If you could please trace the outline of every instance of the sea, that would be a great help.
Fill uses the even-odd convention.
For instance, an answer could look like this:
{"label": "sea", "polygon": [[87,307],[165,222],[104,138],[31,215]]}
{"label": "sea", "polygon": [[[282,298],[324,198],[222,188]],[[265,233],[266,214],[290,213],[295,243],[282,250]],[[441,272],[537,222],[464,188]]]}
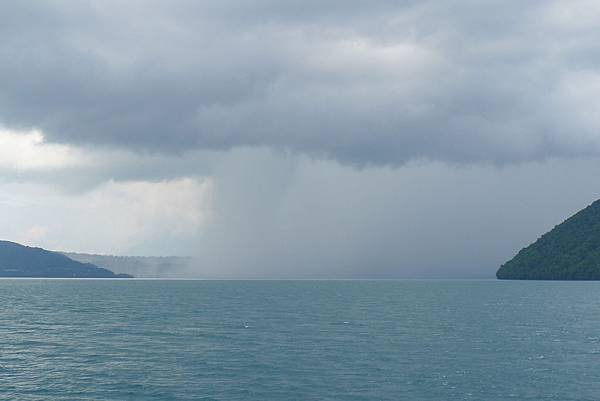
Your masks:
{"label": "sea", "polygon": [[0,279],[0,400],[394,400],[435,401],[458,400],[546,400],[567,401],[600,400],[600,282],[495,281],[491,280],[281,281],[72,280]]}

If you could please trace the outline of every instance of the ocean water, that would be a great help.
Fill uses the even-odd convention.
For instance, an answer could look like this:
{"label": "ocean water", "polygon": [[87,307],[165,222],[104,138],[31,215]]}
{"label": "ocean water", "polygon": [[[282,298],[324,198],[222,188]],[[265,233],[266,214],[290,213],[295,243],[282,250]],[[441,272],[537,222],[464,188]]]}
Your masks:
{"label": "ocean water", "polygon": [[114,280],[0,280],[0,399],[13,400],[495,400],[600,400],[600,283],[579,282],[436,281],[170,281]]}

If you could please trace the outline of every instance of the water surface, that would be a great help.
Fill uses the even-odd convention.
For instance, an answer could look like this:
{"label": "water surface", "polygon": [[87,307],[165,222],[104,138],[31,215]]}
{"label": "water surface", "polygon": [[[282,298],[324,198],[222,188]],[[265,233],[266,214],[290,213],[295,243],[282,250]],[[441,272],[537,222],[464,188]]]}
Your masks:
{"label": "water surface", "polygon": [[600,282],[414,281],[154,281],[132,280],[0,280],[0,399],[29,400],[416,400],[600,400]]}

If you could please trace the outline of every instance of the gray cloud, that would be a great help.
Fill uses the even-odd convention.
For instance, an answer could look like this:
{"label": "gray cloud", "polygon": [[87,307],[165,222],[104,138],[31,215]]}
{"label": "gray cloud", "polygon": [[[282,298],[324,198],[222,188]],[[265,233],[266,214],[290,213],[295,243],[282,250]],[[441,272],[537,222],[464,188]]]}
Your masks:
{"label": "gray cloud", "polygon": [[51,141],[172,153],[198,149],[224,150],[250,146],[273,147],[358,165],[397,165],[419,158],[456,162],[488,161],[500,163],[598,154],[600,150],[593,100],[599,95],[600,25],[591,15],[594,2],[578,1],[574,3],[498,1],[475,3],[468,1],[442,2],[391,1],[369,2],[355,0],[323,2],[230,1],[120,2],[107,1],[3,2],[0,35],[0,122],[14,128],[40,127]]}
{"label": "gray cloud", "polygon": [[[80,251],[115,252],[114,223],[127,215],[133,219],[121,251],[145,254],[187,253],[201,257],[194,275],[217,277],[384,277],[492,276],[497,266],[549,228],[600,195],[590,184],[597,176],[600,147],[598,98],[600,94],[600,7],[593,1],[387,1],[136,1],[0,1],[0,125],[15,130],[40,129],[48,142],[65,144],[82,158],[81,163],[24,168],[17,163],[1,163],[0,180],[9,195],[0,218],[6,237],[33,238],[47,228],[46,239],[65,249],[75,243]],[[174,188],[187,187],[184,206],[206,212],[207,220],[178,232],[166,228],[170,209],[153,215],[154,206],[168,206],[179,193],[163,194],[161,188]],[[196,192],[182,184],[187,176],[202,188],[197,208],[188,205]],[[90,199],[97,203],[92,215],[87,215]],[[128,199],[149,203],[146,210]],[[149,195],[133,194],[140,185]]]}

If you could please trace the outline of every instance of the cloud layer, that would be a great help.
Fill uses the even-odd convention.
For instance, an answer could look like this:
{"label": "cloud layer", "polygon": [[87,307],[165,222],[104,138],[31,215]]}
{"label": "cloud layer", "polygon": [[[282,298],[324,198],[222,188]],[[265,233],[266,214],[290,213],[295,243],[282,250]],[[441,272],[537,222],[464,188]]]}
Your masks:
{"label": "cloud layer", "polygon": [[597,99],[600,94],[599,54],[600,18],[594,1],[552,2],[493,1],[482,3],[467,1],[338,1],[324,2],[226,1],[199,1],[130,1],[126,5],[113,1],[10,2],[2,5],[3,24],[0,28],[0,121],[14,129],[39,129],[53,142],[100,145],[158,152],[178,152],[194,149],[227,149],[250,146],[266,146],[361,165],[400,165],[415,158],[459,162],[488,161],[500,163],[599,154],[600,142]]}
{"label": "cloud layer", "polygon": [[0,237],[66,250],[153,255],[183,254],[201,257],[194,275],[217,277],[420,277],[491,276],[499,265],[542,233],[600,195],[593,184],[600,170],[600,7],[596,1],[388,1],[338,0],[326,1],[222,0],[38,1],[0,2]]}

